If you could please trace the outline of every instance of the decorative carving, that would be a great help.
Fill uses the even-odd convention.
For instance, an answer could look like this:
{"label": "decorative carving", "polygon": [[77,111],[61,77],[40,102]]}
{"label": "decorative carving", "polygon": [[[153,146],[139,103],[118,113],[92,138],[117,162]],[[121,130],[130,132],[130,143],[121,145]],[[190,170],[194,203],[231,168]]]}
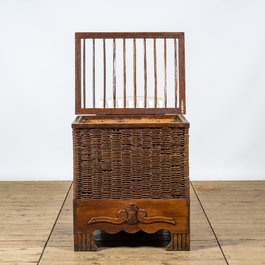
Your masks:
{"label": "decorative carving", "polygon": [[117,214],[118,217],[117,218],[107,217],[92,217],[88,222],[88,224],[99,223],[108,223],[117,224],[121,224],[125,222],[127,218],[127,214],[126,210],[120,210]]}
{"label": "decorative carving", "polygon": [[96,251],[97,249],[97,247],[93,240],[92,233],[90,234],[81,234],[75,233],[74,236],[74,250],[77,251]]}
{"label": "decorative carving", "polygon": [[172,224],[176,224],[175,220],[173,218],[169,217],[158,216],[152,217],[147,217],[146,218],[147,214],[146,210],[142,209],[139,209],[137,213],[137,217],[139,222],[146,224],[158,222],[163,222]]}
{"label": "decorative carving", "polygon": [[189,251],[190,249],[190,235],[188,234],[183,234],[171,233],[171,240],[169,244],[166,248],[166,250],[171,251]]}
{"label": "decorative carving", "polygon": [[92,217],[88,222],[88,224],[99,223],[106,222],[104,223],[120,224],[127,223],[131,225],[135,224],[139,222],[145,224],[153,223],[158,222],[163,222],[171,224],[176,224],[175,220],[174,219],[170,217],[158,216],[151,217],[147,217],[147,213],[145,209],[138,209],[138,208],[134,203],[130,203],[125,209],[120,210],[117,214],[117,218],[109,217],[101,216],[103,217]]}
{"label": "decorative carving", "polygon": [[136,224],[138,222],[136,214],[137,214],[138,208],[134,203],[130,203],[126,208],[127,216],[126,222],[129,224]]}

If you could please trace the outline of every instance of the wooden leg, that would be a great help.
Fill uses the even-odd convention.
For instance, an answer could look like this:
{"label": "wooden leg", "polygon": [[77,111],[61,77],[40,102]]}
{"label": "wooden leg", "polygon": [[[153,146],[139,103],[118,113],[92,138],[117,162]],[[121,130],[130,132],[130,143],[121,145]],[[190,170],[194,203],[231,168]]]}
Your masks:
{"label": "wooden leg", "polygon": [[190,238],[189,234],[181,234],[171,233],[171,240],[169,244],[166,248],[166,250],[171,251],[189,251],[190,249]]}
{"label": "wooden leg", "polygon": [[93,240],[92,234],[74,234],[74,250],[77,251],[95,251],[97,250],[97,246],[95,244]]}

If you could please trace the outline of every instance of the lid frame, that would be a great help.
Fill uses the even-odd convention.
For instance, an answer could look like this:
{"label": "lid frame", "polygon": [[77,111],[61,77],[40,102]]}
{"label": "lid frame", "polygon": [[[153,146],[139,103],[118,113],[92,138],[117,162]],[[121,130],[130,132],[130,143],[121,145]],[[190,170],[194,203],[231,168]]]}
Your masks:
{"label": "lid frame", "polygon": [[[184,32],[77,32],[75,35],[75,113],[78,114],[139,114],[186,114],[185,85],[185,55]],[[81,49],[81,40],[88,39],[109,39],[134,39],[134,44],[136,39],[151,39],[158,39],[174,39],[176,44],[176,38],[178,41],[178,61],[174,61],[178,68],[178,78],[175,72],[175,82],[179,82],[179,89],[177,89],[177,85],[175,84],[175,108],[160,108],[156,107],[152,108],[144,107],[146,108],[140,108],[136,107],[136,102],[134,108],[95,108],[96,107],[90,108],[82,107],[82,96],[81,77],[82,75],[81,70],[82,66]],[[177,58],[175,47],[175,60]],[[155,95],[156,99],[157,101],[157,95]],[[114,95],[114,101],[116,96]],[[136,95],[135,91],[134,98]]]}

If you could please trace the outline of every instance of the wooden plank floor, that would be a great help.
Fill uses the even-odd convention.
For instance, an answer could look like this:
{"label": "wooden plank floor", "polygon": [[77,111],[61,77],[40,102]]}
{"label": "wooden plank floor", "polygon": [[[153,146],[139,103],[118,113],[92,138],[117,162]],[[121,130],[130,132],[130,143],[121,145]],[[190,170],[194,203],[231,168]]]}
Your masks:
{"label": "wooden plank floor", "polygon": [[258,265],[265,264],[265,181],[225,181],[223,182],[192,182],[193,186],[204,209],[215,234],[219,242],[228,263],[232,265]]}
{"label": "wooden plank floor", "polygon": [[48,238],[52,230],[63,202],[70,188],[71,182],[28,182],[0,182],[0,192],[1,196],[0,205],[0,264],[37,264],[40,258]]}
{"label": "wooden plank floor", "polygon": [[164,246],[168,243],[169,237],[164,231],[154,235],[141,234],[130,235],[122,233],[113,236],[102,233],[96,234],[96,239],[100,246],[99,251],[95,252],[73,252],[72,197],[71,182],[0,182],[0,192],[1,196],[0,207],[1,216],[0,223],[0,264],[10,265],[15,264],[38,264],[42,265],[55,264],[89,264],[100,265],[123,264],[186,265],[190,264],[201,265],[237,264],[248,265],[265,264],[265,181],[241,181],[231,182],[191,182],[191,252],[166,252]]}

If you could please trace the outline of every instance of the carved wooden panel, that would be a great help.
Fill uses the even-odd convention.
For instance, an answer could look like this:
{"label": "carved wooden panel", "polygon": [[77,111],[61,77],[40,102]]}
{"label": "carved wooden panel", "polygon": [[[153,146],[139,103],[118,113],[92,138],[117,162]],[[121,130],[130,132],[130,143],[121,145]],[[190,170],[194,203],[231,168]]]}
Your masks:
{"label": "carved wooden panel", "polygon": [[147,224],[159,222],[163,222],[167,223],[174,224],[176,223],[174,219],[170,217],[158,216],[147,217],[147,213],[145,209],[138,209],[138,208],[134,203],[130,203],[126,208],[126,209],[119,210],[116,217],[117,218],[101,216],[103,217],[92,217],[88,222],[88,224],[99,223],[124,224],[125,222],[131,225],[133,225],[139,222],[142,223]]}
{"label": "carved wooden panel", "polygon": [[189,200],[161,199],[157,200],[143,199],[136,199],[134,200],[74,200],[74,207],[75,222],[74,226],[75,234],[90,234],[97,230],[103,230],[109,233],[116,233],[123,230],[129,233],[134,233],[140,230],[150,233],[153,233],[161,229],[167,229],[171,232],[181,234],[189,233]]}

